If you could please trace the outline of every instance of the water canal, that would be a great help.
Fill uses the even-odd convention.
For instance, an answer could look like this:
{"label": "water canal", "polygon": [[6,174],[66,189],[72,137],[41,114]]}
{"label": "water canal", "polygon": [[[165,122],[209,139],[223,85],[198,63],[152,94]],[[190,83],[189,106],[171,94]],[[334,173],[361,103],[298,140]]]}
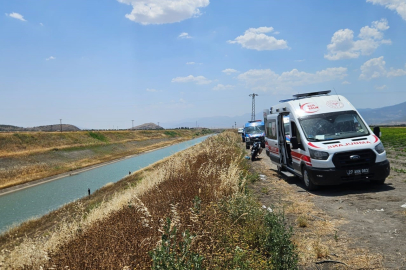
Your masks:
{"label": "water canal", "polygon": [[111,182],[116,182],[128,175],[129,171],[134,172],[173,154],[186,149],[205,140],[208,136],[198,138],[142,154],[126,159],[76,174],[10,193],[0,196],[0,233],[15,225],[34,217],[39,217],[47,213],[60,207],[65,204],[86,196],[89,188],[92,192]]}

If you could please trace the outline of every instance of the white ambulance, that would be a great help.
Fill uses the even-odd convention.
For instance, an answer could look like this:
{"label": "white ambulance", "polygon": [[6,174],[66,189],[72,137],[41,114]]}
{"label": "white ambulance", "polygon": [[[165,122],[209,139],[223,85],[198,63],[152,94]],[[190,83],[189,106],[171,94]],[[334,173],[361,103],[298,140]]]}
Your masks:
{"label": "white ambulance", "polygon": [[[353,106],[345,97],[338,95],[329,95],[330,91],[322,91],[293,95],[294,99],[280,101],[280,103],[264,111],[264,118],[266,134],[265,142],[267,153],[273,163],[277,165],[279,171],[289,175],[293,174],[303,179],[306,189],[313,190],[320,185],[334,185],[353,181],[366,180],[382,185],[390,172],[390,165],[387,159],[385,150],[379,138],[380,134],[374,134]],[[285,133],[288,129],[290,133],[290,142],[287,141],[287,137]],[[289,123],[285,123],[288,118]]]}

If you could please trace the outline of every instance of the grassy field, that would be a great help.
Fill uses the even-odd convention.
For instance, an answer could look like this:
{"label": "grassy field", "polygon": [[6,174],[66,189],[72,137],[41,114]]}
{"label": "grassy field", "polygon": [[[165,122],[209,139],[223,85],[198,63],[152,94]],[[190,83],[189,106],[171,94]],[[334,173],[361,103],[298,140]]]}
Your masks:
{"label": "grassy field", "polygon": [[[7,246],[7,250],[0,255],[0,262],[4,267],[17,268],[38,269],[42,266],[46,269],[187,269],[297,269],[297,256],[294,245],[290,240],[292,233],[285,225],[283,213],[276,210],[272,212],[262,209],[246,188],[246,182],[257,177],[249,173],[249,166],[239,145],[240,136],[232,133],[226,133],[212,138],[192,148],[177,154],[163,161],[153,169],[125,179],[127,186],[105,200],[86,204],[91,197],[70,205],[71,212],[63,214],[71,218],[60,222],[51,229],[40,231],[22,238],[15,247]],[[25,235],[16,229],[3,238],[12,239],[15,234]],[[114,188],[115,184],[105,188]],[[123,186],[123,182],[117,184]]]}
{"label": "grassy field", "polygon": [[172,131],[164,130],[151,131],[148,130],[144,131],[110,131],[98,132],[88,131],[55,133],[35,132],[13,133],[0,133],[0,188],[4,188],[63,173],[108,161],[166,146],[202,135],[210,131],[196,130],[176,130]]}
{"label": "grassy field", "polygon": [[398,151],[401,151],[406,152],[406,128],[404,127],[381,127],[381,131],[382,135],[381,139],[385,147],[390,147],[397,148]]}

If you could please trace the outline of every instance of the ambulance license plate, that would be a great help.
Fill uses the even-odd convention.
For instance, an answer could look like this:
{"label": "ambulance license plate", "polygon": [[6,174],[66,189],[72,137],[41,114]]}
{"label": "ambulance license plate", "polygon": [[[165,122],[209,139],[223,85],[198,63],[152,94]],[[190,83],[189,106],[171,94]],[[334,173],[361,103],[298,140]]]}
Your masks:
{"label": "ambulance license plate", "polygon": [[369,173],[369,168],[364,168],[366,169],[358,169],[346,170],[346,172],[348,176],[352,175],[356,175],[367,174]]}

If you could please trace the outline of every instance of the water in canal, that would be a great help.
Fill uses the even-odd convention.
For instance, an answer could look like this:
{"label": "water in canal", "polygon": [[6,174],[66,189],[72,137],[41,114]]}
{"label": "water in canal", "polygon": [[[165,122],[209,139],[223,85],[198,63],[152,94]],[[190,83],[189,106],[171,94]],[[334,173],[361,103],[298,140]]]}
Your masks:
{"label": "water in canal", "polygon": [[89,187],[92,192],[110,182],[116,182],[124,177],[128,175],[129,171],[133,172],[156,162],[177,152],[190,147],[205,140],[208,136],[205,136],[157,150],[143,154],[90,170],[77,174],[14,192],[0,196],[0,233],[5,231],[9,227],[34,217],[38,217],[58,208],[67,203],[71,202],[87,195]]}

